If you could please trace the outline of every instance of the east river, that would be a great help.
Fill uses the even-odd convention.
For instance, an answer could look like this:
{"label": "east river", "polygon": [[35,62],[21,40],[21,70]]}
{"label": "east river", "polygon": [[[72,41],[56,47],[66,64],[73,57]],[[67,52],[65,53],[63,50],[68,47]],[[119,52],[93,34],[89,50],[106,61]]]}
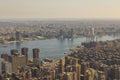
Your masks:
{"label": "east river", "polygon": [[[0,48],[0,54],[5,53],[6,53],[10,54],[10,50],[13,49],[18,49],[19,53],[21,53],[21,48],[23,47],[27,47],[29,50],[28,54],[31,59],[32,55],[32,49],[35,48],[39,48],[40,50],[40,57],[43,58],[51,58],[58,59],[65,55],[64,53],[68,54],[69,53],[69,49],[76,46],[80,46],[82,42],[85,42],[86,40],[86,38],[84,37],[80,37],[82,38],[76,38],[72,40],[64,39],[66,40],[51,39],[42,40],[28,41],[20,43],[8,44],[7,46],[3,46],[1,43]],[[105,35],[107,36],[97,37],[98,42],[99,41],[103,41],[110,40],[119,39],[120,37],[120,36],[111,36]]]}

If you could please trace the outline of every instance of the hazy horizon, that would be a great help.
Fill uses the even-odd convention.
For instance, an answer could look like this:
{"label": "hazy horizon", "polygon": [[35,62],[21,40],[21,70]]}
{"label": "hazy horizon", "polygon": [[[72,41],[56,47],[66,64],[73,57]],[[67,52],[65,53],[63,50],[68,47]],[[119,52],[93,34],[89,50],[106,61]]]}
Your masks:
{"label": "hazy horizon", "polygon": [[120,4],[119,6],[120,1],[118,0],[85,0],[0,0],[0,19],[33,19],[31,18],[36,19],[36,18],[39,19],[120,19],[120,10],[119,12]]}

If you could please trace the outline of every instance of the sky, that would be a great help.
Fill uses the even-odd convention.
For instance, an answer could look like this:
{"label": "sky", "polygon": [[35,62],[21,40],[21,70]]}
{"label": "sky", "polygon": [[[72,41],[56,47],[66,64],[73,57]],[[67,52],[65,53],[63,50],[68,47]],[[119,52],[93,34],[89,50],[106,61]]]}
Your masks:
{"label": "sky", "polygon": [[24,18],[69,18],[86,19],[120,19],[120,0],[0,0],[0,19],[7,19]]}

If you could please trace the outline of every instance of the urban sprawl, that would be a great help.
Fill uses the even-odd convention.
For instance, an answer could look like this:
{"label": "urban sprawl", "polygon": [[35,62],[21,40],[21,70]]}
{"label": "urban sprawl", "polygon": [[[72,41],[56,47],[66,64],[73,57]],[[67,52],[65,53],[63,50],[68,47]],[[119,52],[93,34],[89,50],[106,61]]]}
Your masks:
{"label": "urban sprawl", "polygon": [[56,38],[64,40],[65,38],[70,39],[83,36],[90,38],[89,40],[83,43],[79,46],[79,45],[70,49],[70,53],[66,54],[65,55],[65,56],[58,60],[48,59],[50,58],[41,59],[40,54],[40,50],[42,50],[38,48],[34,48],[32,51],[33,55],[31,59],[27,56],[29,55],[28,48],[25,47],[21,48],[21,53],[16,49],[12,49],[10,53],[12,54],[3,53],[1,54],[0,63],[0,80],[120,80],[120,39],[104,41],[96,41],[93,39],[97,34],[97,36],[108,35],[119,35],[120,31],[120,23],[115,21],[99,21],[101,22],[95,21],[60,21],[52,21],[48,22],[40,21],[42,22],[36,21],[31,21],[25,22],[21,21],[17,21],[15,22],[0,22],[0,40],[1,44],[15,43],[18,42],[30,40]]}

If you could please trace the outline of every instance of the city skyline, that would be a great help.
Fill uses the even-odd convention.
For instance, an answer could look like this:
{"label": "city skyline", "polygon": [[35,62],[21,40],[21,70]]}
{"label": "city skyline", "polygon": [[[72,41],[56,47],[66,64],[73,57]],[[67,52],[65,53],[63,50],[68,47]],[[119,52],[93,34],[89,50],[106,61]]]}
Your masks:
{"label": "city skyline", "polygon": [[31,0],[0,0],[0,13],[1,11],[0,19],[8,19],[25,18],[40,18],[44,19],[49,18],[47,19],[51,18],[55,19],[58,18],[62,18],[73,19],[71,18],[78,19],[120,19],[120,15],[119,7],[120,7],[119,3],[120,1],[118,0],[99,0],[101,1],[93,0],[61,0],[33,0],[35,1]]}

